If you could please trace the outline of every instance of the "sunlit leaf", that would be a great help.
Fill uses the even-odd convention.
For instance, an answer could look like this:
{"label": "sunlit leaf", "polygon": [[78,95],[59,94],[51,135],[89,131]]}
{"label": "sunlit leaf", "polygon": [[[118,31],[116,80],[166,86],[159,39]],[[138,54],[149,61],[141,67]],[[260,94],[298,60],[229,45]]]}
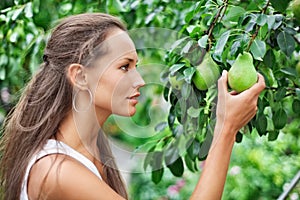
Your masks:
{"label": "sunlit leaf", "polygon": [[230,35],[230,31],[231,32],[229,29],[228,31],[224,32],[220,37],[216,44],[214,54],[215,58],[219,59],[217,60],[220,61],[221,61],[221,56],[223,52],[225,46],[227,42]]}
{"label": "sunlit leaf", "polygon": [[205,48],[207,44],[208,36],[209,35],[205,35],[203,36],[198,40],[198,44],[201,48]]}
{"label": "sunlit leaf", "polygon": [[266,53],[266,44],[265,42],[258,39],[255,39],[252,44],[250,48],[251,52],[253,55],[254,59],[262,61],[264,60],[262,59]]}

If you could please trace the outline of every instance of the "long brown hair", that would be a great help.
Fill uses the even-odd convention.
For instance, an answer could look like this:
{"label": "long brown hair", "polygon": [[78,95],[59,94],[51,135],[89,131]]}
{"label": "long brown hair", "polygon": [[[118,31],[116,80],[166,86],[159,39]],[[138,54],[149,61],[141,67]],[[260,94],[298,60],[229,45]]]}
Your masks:
{"label": "long brown hair", "polygon": [[[116,18],[107,14],[95,13],[89,13],[72,16],[65,19],[54,29],[44,51],[44,61],[39,70],[27,85],[19,101],[11,113],[8,115],[3,128],[3,135],[1,141],[1,158],[0,169],[1,187],[3,191],[5,200],[14,200],[19,199],[23,180],[28,162],[35,152],[42,148],[46,141],[57,133],[59,125],[66,115],[72,108],[72,86],[65,73],[68,66],[73,63],[79,63],[85,66],[88,66],[86,58],[92,57],[91,52],[102,43],[113,28],[118,28],[125,31],[126,29],[122,23]],[[107,178],[107,184],[123,197],[127,198],[126,190],[111,153],[107,140],[101,131],[98,144],[101,161],[104,165],[103,171]],[[106,166],[105,163],[110,164]]]}

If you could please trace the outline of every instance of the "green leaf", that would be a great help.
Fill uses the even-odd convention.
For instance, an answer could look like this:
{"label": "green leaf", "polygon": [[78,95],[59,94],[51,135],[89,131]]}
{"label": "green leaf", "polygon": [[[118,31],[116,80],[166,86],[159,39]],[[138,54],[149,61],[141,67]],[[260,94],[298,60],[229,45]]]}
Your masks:
{"label": "green leaf", "polygon": [[177,147],[176,147],[173,143],[170,147],[165,150],[165,154],[164,159],[165,163],[167,166],[171,164],[177,160],[179,156],[179,151]]}
{"label": "green leaf", "polygon": [[236,134],[236,142],[239,143],[241,142],[243,138],[243,134],[239,132]]}
{"label": "green leaf", "polygon": [[162,168],[163,156],[163,152],[161,151],[154,151],[153,153],[152,160],[150,164],[151,165],[153,170],[159,169]]}
{"label": "green leaf", "polygon": [[202,108],[197,108],[191,107],[189,108],[188,108],[187,112],[190,117],[194,118],[199,117],[201,109],[202,110],[204,109]]}
{"label": "green leaf", "polygon": [[265,55],[263,59],[263,63],[269,68],[273,68],[274,65],[276,60],[275,56],[273,52],[273,50],[269,49]]}
{"label": "green leaf", "polygon": [[38,13],[39,11],[40,4],[40,0],[33,0],[32,4],[32,8],[34,13]]}
{"label": "green leaf", "polygon": [[294,113],[298,114],[300,117],[300,100],[299,99],[295,99],[292,104],[292,108]]}
{"label": "green leaf", "polygon": [[284,98],[286,93],[286,89],[283,87],[281,88],[279,88],[277,92],[275,94],[275,100],[279,102],[280,101]]}
{"label": "green leaf", "polygon": [[268,141],[273,141],[277,139],[279,134],[279,131],[277,130],[273,131],[270,131],[268,134]]}
{"label": "green leaf", "polygon": [[267,19],[268,19],[266,15],[264,14],[260,14],[257,18],[256,22],[259,26],[263,26],[267,23]]}
{"label": "green leaf", "polygon": [[295,41],[293,37],[289,34],[286,32],[283,31],[279,33],[277,37],[277,42],[279,46],[281,51],[287,55],[288,57],[291,56],[295,49]]}
{"label": "green leaf", "polygon": [[11,11],[13,12],[12,18],[11,16],[12,21],[15,21],[19,16],[22,12],[23,11],[23,7],[22,7],[20,8],[19,8],[15,10]]}
{"label": "green leaf", "polygon": [[275,23],[276,17],[273,15],[268,15],[267,18],[268,29],[270,30],[273,29]]}
{"label": "green leaf", "polygon": [[188,155],[187,153],[184,157],[185,163],[185,164],[190,171],[193,172],[197,171],[194,166],[194,161],[192,160],[191,159]]}
{"label": "green leaf", "polygon": [[275,17],[275,22],[272,28],[274,30],[276,30],[282,25],[284,18],[282,15],[278,14],[276,14]]}
{"label": "green leaf", "polygon": [[175,64],[171,66],[169,70],[170,70],[170,74],[172,75],[176,74],[174,73],[176,72],[185,66],[185,64],[183,63],[179,64]]}
{"label": "green leaf", "polygon": [[206,48],[208,37],[208,35],[205,35],[201,37],[198,41],[198,45],[202,48]]}
{"label": "green leaf", "polygon": [[156,132],[160,132],[164,130],[168,125],[167,122],[161,122],[155,126],[155,130]]}
{"label": "green leaf", "polygon": [[187,147],[187,153],[191,159],[191,160],[195,161],[195,160],[199,153],[200,149],[200,143],[196,140],[194,140],[194,141],[190,143],[189,141],[188,143],[186,144],[190,146]]}
{"label": "green leaf", "polygon": [[229,6],[228,13],[225,17],[225,19],[226,21],[237,22],[239,18],[239,17],[243,16],[244,13],[245,15],[245,9],[239,6],[231,6],[230,8]]}
{"label": "green leaf", "polygon": [[151,162],[153,157],[153,151],[155,148],[156,143],[154,144],[153,145],[148,151],[146,156],[144,160],[143,167],[145,171],[146,171],[148,164],[149,166]]}
{"label": "green leaf", "polygon": [[188,41],[186,45],[182,48],[181,54],[185,54],[188,53],[193,44],[193,41]]}
{"label": "green leaf", "polygon": [[229,30],[225,32],[220,36],[220,37],[216,44],[215,50],[214,52],[214,56],[217,61],[221,61],[222,60],[221,57],[222,54],[225,46],[227,42],[230,35],[230,30]]}
{"label": "green leaf", "polygon": [[0,71],[0,80],[5,80],[6,76],[5,75],[5,68],[1,68]]}
{"label": "green leaf", "polygon": [[170,83],[168,82],[164,88],[163,92],[163,96],[166,102],[167,101],[170,99],[168,99],[169,97],[170,87]]}
{"label": "green leaf", "polygon": [[194,10],[193,10],[189,12],[188,12],[185,17],[185,19],[184,19],[187,24],[194,18]]}
{"label": "green leaf", "polygon": [[8,56],[4,54],[3,54],[1,55],[0,56],[0,67],[7,65],[8,61]]}
{"label": "green leaf", "polygon": [[251,52],[253,55],[254,59],[262,61],[264,60],[262,59],[266,53],[266,46],[265,42],[258,39],[255,39],[252,44],[250,48]]}
{"label": "green leaf", "polygon": [[191,91],[192,88],[190,84],[183,84],[181,91],[181,94],[182,96],[185,100],[189,98]]}
{"label": "green leaf", "polygon": [[270,0],[271,3],[273,7],[277,10],[281,12],[286,12],[286,10],[291,0]]}
{"label": "green leaf", "polygon": [[151,178],[154,183],[157,184],[161,181],[164,171],[164,168],[160,168],[160,169],[152,171],[152,175]]}
{"label": "green leaf", "polygon": [[273,114],[272,118],[274,126],[277,129],[281,129],[286,125],[287,121],[287,115],[286,111],[282,108],[280,108]]}
{"label": "green leaf", "polygon": [[170,109],[168,117],[168,124],[171,129],[173,128],[176,117],[175,112],[175,108],[173,105]]}
{"label": "green leaf", "polygon": [[298,76],[298,74],[295,68],[287,67],[283,68],[282,68],[279,70],[283,73],[288,76],[293,76],[291,77],[297,78]]}
{"label": "green leaf", "polygon": [[260,114],[259,114],[256,120],[256,128],[258,132],[259,135],[261,136],[266,134],[267,130],[267,120],[266,116],[262,113]]}
{"label": "green leaf", "polygon": [[152,20],[153,22],[153,20],[156,15],[156,13],[154,12],[150,13],[145,19],[145,23],[146,25],[150,23]]}
{"label": "green leaf", "polygon": [[123,6],[120,0],[108,0],[107,3],[107,8],[109,12],[109,13],[114,14],[119,14],[121,12],[125,12],[126,10]]}
{"label": "green leaf", "polygon": [[174,162],[172,164],[168,165],[168,167],[174,176],[179,177],[181,177],[184,171],[184,169],[183,162],[181,157],[177,157],[179,158]]}
{"label": "green leaf", "polygon": [[198,155],[199,160],[203,160],[206,159],[207,156],[210,148],[211,146],[212,141],[213,137],[211,133],[209,132],[211,131],[207,131],[206,137],[204,141],[201,145],[200,151]]}
{"label": "green leaf", "polygon": [[196,70],[194,67],[189,67],[187,68],[183,71],[184,77],[187,83],[191,84],[191,81],[194,74]]}
{"label": "green leaf", "polygon": [[27,4],[26,5],[24,11],[25,12],[25,16],[28,18],[32,18],[33,17],[32,8],[32,3],[31,2]]}

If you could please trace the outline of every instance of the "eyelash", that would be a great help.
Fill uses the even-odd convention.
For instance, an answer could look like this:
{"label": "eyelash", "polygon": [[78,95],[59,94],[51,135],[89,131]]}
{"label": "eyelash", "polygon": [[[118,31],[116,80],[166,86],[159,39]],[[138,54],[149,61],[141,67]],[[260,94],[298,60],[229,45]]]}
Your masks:
{"label": "eyelash", "polygon": [[[124,71],[128,71],[129,65],[130,64],[127,64],[120,67],[120,69]],[[138,67],[137,63],[135,67],[137,68]]]}
{"label": "eyelash", "polygon": [[124,71],[128,71],[129,65],[130,64],[127,64],[120,67],[120,69]]}

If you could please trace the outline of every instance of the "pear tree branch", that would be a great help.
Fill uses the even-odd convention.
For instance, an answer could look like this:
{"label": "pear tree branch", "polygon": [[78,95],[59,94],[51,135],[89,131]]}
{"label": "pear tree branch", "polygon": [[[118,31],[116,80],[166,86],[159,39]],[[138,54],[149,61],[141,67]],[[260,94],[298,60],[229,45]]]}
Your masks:
{"label": "pear tree branch", "polygon": [[[254,33],[251,37],[251,39],[247,47],[246,51],[249,52],[251,46],[258,34],[261,26],[260,26],[257,24],[255,25],[256,29]],[[268,0],[265,6],[262,8],[261,13],[262,14],[264,14],[266,11],[270,3],[270,0]]]}
{"label": "pear tree branch", "polygon": [[220,6],[218,11],[214,18],[212,23],[211,23],[209,28],[206,32],[208,37],[208,41],[209,45],[208,44],[208,48],[207,52],[206,49],[202,48],[201,51],[201,55],[199,59],[198,64],[201,63],[206,53],[209,52],[212,46],[213,34],[212,36],[213,30],[216,24],[219,19],[220,19],[221,21],[224,16],[226,10],[228,6],[228,0],[224,0],[223,3],[224,4]]}
{"label": "pear tree branch", "polygon": [[[226,10],[228,6],[228,0],[224,0],[223,3],[223,5],[219,8],[218,12],[214,18],[214,19],[209,28],[207,32],[208,32],[207,36],[208,34],[209,46],[208,51],[210,51],[212,44],[212,39],[213,41],[212,35],[213,37],[212,33],[215,26],[219,18],[222,19]],[[223,10],[223,15],[222,13]]]}

